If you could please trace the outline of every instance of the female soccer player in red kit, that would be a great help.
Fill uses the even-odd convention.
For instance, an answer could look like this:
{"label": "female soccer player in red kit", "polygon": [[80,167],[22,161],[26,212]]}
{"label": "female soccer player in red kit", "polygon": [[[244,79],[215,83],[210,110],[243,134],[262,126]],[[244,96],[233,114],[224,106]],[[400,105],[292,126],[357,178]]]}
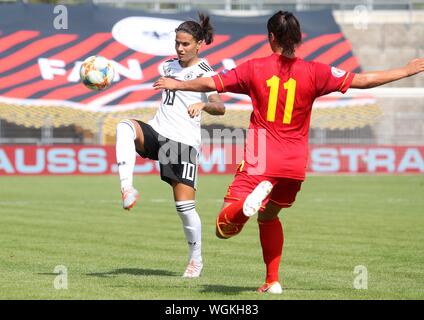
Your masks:
{"label": "female soccer player in red kit", "polygon": [[[279,266],[284,240],[282,227],[278,214],[282,208],[287,208],[292,205],[305,177],[308,154],[308,133],[313,102],[318,97],[336,91],[344,93],[350,88],[370,88],[413,75],[424,71],[424,59],[414,59],[403,68],[359,74],[350,73],[321,63],[303,60],[295,56],[295,48],[301,44],[301,29],[298,21],[292,13],[279,11],[269,19],[267,24],[269,44],[273,52],[269,57],[250,60],[229,71],[225,70],[213,77],[181,82],[166,78],[159,79],[153,86],[157,89],[230,92],[246,94],[251,97],[253,108],[244,154],[244,160],[239,167],[224,199],[224,205],[217,219],[216,233],[219,238],[227,239],[239,233],[249,218],[259,211],[258,219],[260,239],[266,270],[265,284],[257,290],[260,292],[281,293],[282,289],[279,280]],[[261,147],[258,141],[265,134],[266,148],[264,153],[257,149]]]}

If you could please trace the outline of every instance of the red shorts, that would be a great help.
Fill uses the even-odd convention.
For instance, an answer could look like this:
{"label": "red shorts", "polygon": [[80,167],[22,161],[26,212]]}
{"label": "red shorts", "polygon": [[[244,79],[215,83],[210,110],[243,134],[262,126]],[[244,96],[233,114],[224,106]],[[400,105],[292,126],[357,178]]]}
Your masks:
{"label": "red shorts", "polygon": [[271,182],[274,186],[270,194],[262,203],[263,209],[269,201],[279,207],[284,208],[291,207],[295,200],[297,194],[301,187],[302,181],[289,178],[276,177],[259,175],[248,175],[246,171],[240,171],[238,170],[233,181],[229,187],[226,195],[223,200],[228,203],[232,203],[247,197],[260,182],[267,180]]}

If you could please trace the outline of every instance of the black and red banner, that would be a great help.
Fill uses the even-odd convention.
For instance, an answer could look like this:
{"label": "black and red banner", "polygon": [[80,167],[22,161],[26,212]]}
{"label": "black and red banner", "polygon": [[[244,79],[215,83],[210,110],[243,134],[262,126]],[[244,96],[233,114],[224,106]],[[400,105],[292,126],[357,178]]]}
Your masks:
{"label": "black and red banner", "polygon": [[[197,12],[167,13],[154,14],[142,11],[87,4],[81,5],[66,6],[66,29],[58,28],[54,21],[58,16],[53,5],[15,4],[0,4],[0,102],[11,104],[65,106],[97,111],[114,111],[146,106],[158,101],[160,97],[158,92],[153,90],[151,85],[159,76],[158,68],[161,62],[175,56],[174,41],[174,30],[182,21],[197,19]],[[201,48],[201,56],[206,58],[216,72],[224,68],[229,69],[248,59],[265,56],[271,53],[267,38],[266,23],[269,16],[238,17],[209,14],[215,30],[215,39],[213,43]],[[330,10],[295,12],[301,23],[303,35],[303,44],[297,51],[297,55],[308,60],[320,61],[349,71],[360,72],[359,62],[352,52],[350,43],[343,35]],[[79,69],[82,61],[90,55],[101,55],[112,60],[117,71],[114,83],[109,89],[102,92],[95,92],[88,89],[79,82]],[[223,100],[229,105],[236,104],[250,106],[250,100],[240,96],[224,95]],[[328,103],[333,103],[334,98],[329,98]]]}

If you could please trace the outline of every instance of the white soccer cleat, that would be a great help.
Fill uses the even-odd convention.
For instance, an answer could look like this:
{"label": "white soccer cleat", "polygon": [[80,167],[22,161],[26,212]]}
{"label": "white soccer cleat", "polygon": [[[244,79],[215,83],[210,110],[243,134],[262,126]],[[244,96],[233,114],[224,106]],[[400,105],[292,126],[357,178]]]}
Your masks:
{"label": "white soccer cleat", "polygon": [[126,187],[128,188],[124,188],[121,190],[123,205],[123,209],[128,210],[130,210],[136,203],[139,198],[139,194],[137,190],[135,188],[131,187]]}
{"label": "white soccer cleat", "polygon": [[243,212],[245,216],[250,217],[256,214],[260,208],[264,199],[267,197],[272,190],[273,186],[271,182],[270,182],[266,180],[261,182],[260,182],[252,192],[247,197],[243,205]]}
{"label": "white soccer cleat", "polygon": [[258,292],[265,293],[278,294],[282,294],[283,291],[281,285],[278,281],[277,281],[270,283],[266,283],[261,287],[257,290]]}
{"label": "white soccer cleat", "polygon": [[203,264],[200,260],[200,262],[193,260],[191,260],[187,266],[185,271],[183,275],[181,276],[184,278],[195,278],[199,277],[202,271],[203,267]]}

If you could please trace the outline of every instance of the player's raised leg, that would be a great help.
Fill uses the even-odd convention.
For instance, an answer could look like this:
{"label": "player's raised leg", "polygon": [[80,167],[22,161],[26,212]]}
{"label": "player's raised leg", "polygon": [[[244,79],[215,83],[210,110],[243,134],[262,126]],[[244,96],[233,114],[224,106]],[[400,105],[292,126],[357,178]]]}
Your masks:
{"label": "player's raised leg", "polygon": [[243,207],[243,212],[245,216],[250,217],[256,214],[259,210],[262,205],[262,203],[272,190],[273,186],[270,181],[264,180],[259,183],[255,188],[247,197],[244,202]]}
{"label": "player's raised leg", "polygon": [[221,239],[227,239],[232,237],[240,233],[248,219],[250,219],[243,214],[243,205],[245,198],[241,199],[238,199],[231,202],[224,202],[223,206],[216,220],[216,236]]}
{"label": "player's raised leg", "polygon": [[203,264],[201,252],[201,220],[195,208],[195,189],[189,186],[181,183],[174,182],[173,185],[174,196],[177,212],[182,222],[184,232],[187,242],[189,251],[188,262],[185,272],[183,273],[183,277],[188,278],[195,278],[199,277],[203,268]]}
{"label": "player's raised leg", "polygon": [[140,127],[135,121],[127,120],[123,120],[118,123],[116,130],[116,158],[120,180],[122,200],[123,202],[123,208],[127,210],[131,209],[135,204],[139,196],[138,191],[133,186],[133,174],[136,156],[136,143],[140,144],[141,139],[141,146],[144,138]]}
{"label": "player's raised leg", "polygon": [[[235,176],[236,177],[229,189],[224,205],[216,221],[216,234],[218,238],[227,239],[240,233],[245,224],[251,216],[258,212],[261,207],[263,202],[271,191],[273,186],[272,183],[266,180],[259,182],[249,194],[245,198],[243,195],[247,190],[241,191],[244,187],[251,190],[256,182],[253,177],[250,178],[251,182],[246,180],[245,174],[241,173]],[[236,198],[237,193],[239,193],[240,197]]]}

